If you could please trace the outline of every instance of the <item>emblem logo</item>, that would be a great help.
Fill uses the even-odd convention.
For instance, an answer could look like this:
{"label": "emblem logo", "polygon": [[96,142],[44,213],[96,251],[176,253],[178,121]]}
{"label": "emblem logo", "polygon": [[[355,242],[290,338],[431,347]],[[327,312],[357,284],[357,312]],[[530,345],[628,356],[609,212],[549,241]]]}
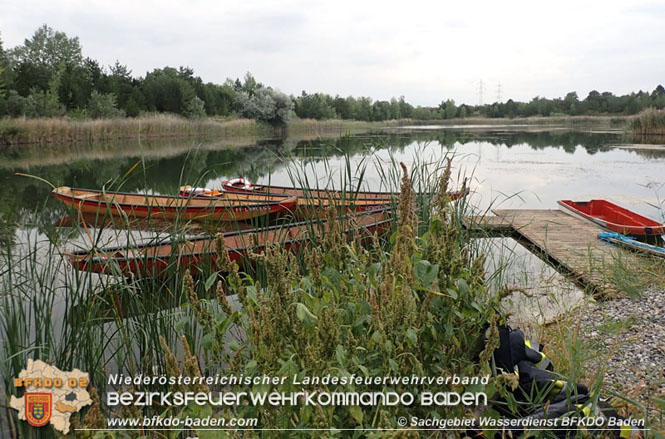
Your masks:
{"label": "emblem logo", "polygon": [[52,393],[27,393],[24,395],[25,407],[25,414],[27,422],[32,426],[39,427],[46,425],[50,420],[52,413]]}

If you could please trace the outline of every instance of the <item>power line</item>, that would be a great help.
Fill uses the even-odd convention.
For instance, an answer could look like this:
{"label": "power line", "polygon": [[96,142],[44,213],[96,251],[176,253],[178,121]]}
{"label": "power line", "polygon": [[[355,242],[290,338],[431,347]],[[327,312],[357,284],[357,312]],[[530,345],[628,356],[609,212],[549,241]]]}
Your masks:
{"label": "power line", "polygon": [[497,98],[497,102],[499,103],[501,102],[502,94],[502,85],[500,81],[499,81],[497,86],[497,90],[496,94]]}
{"label": "power line", "polygon": [[484,86],[482,78],[479,82],[478,91],[478,105],[483,105],[483,96]]}

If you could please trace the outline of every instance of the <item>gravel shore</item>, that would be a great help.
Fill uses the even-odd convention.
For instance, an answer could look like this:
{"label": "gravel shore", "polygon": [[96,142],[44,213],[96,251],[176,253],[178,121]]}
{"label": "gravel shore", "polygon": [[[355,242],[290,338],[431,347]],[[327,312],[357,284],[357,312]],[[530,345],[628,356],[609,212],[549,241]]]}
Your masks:
{"label": "gravel shore", "polygon": [[[605,370],[605,386],[647,405],[651,397],[663,398],[665,391],[665,291],[661,289],[651,289],[644,292],[642,298],[618,298],[600,302],[587,304],[579,313],[581,329],[587,340],[591,341],[599,355],[594,362]],[[658,414],[659,410],[651,406],[650,414]]]}

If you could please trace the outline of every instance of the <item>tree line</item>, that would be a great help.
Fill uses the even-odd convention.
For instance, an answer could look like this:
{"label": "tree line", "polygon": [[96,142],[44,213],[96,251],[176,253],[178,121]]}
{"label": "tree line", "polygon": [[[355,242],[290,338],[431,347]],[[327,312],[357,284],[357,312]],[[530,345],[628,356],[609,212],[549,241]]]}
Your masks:
{"label": "tree line", "polygon": [[105,68],[96,60],[83,56],[79,39],[43,25],[22,45],[5,51],[0,38],[0,116],[37,118],[67,116],[74,119],[123,117],[137,117],[143,113],[156,112],[172,113],[191,118],[210,116],[243,117],[278,125],[295,116],[300,118],[381,121],[400,119],[433,120],[473,117],[506,118],[541,116],[614,115],[633,115],[647,108],[665,109],[665,88],[660,84],[651,92],[642,91],[621,96],[606,92],[591,91],[583,100],[575,92],[569,92],[565,97],[551,99],[536,97],[528,102],[508,101],[482,105],[457,105],[453,99],[445,99],[436,107],[415,106],[405,101],[404,97],[375,101],[368,97],[345,97],[303,92],[298,96],[290,96],[259,82],[249,73],[242,79],[228,79],[222,84],[206,83],[188,67],[155,69],[137,78],[128,67],[117,62]]}

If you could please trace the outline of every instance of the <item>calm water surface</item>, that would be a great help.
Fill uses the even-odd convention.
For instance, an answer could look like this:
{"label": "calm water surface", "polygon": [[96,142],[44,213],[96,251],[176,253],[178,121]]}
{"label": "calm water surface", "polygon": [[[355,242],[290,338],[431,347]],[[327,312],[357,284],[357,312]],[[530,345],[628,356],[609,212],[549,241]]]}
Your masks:
{"label": "calm water surface", "polygon": [[[392,189],[381,186],[380,170],[390,168],[392,160],[410,165],[417,161],[435,161],[445,154],[453,155],[455,186],[467,177],[473,192],[469,201],[482,211],[490,207],[556,209],[556,200],[605,198],[656,219],[664,220],[665,178],[665,150],[631,150],[614,147],[625,141],[619,133],[512,127],[438,128],[396,130],[318,141],[274,140],[258,142],[174,141],[138,144],[130,143],[59,148],[21,148],[0,152],[0,245],[4,250],[11,241],[20,249],[22,244],[38,242],[38,249],[47,248],[45,232],[66,212],[49,194],[51,188],[41,181],[15,174],[29,174],[48,181],[54,185],[115,190],[176,194],[181,184],[216,187],[224,179],[244,177],[258,183],[291,184],[291,172],[304,169],[309,180],[334,187],[340,183],[348,159],[352,169],[365,169],[363,188],[371,190]],[[500,283],[525,287],[536,293],[530,301],[516,295],[509,305],[522,320],[546,320],[566,310],[580,300],[581,292],[511,239],[492,239],[488,270],[508,262]],[[86,247],[86,238],[73,234],[68,245]],[[55,303],[53,315],[64,315],[63,305]],[[141,158],[145,159],[124,179],[120,180]],[[118,236],[109,236],[109,241],[118,240]]]}
{"label": "calm water surface", "polygon": [[[54,185],[115,190],[176,194],[181,184],[216,187],[225,179],[243,177],[257,183],[290,184],[293,173],[306,174],[310,183],[338,188],[349,163],[356,174],[364,169],[362,187],[371,190],[398,190],[381,184],[381,173],[393,168],[391,163],[437,162],[445,153],[453,157],[455,186],[460,186],[463,179],[468,177],[472,191],[469,201],[481,211],[491,208],[524,208],[557,209],[556,200],[605,198],[656,219],[665,220],[665,150],[633,150],[616,147],[625,141],[619,132],[514,127],[410,128],[316,141],[276,140],[242,143],[178,141],[136,144],[131,143],[102,145],[97,147],[43,148],[39,149],[23,148],[0,153],[0,236],[5,247],[9,241],[19,244],[46,240],[43,229],[49,229],[66,212],[60,204],[49,196],[50,187],[43,182],[15,174],[29,174],[48,181]],[[550,269],[510,239],[497,239],[489,263],[489,268],[511,260],[502,282],[531,287],[545,295],[559,295],[564,289],[575,290]],[[88,248],[90,239],[74,234],[69,241],[71,247]],[[106,242],[116,244],[127,239],[126,233],[109,233]],[[143,159],[125,179],[119,179]]]}
{"label": "calm water surface", "polygon": [[[556,200],[606,198],[654,218],[663,218],[662,205],[665,194],[665,150],[630,150],[613,147],[622,142],[619,134],[561,130],[539,131],[519,131],[512,129],[430,130],[406,130],[360,135],[334,140],[308,141],[277,140],[244,146],[230,146],[214,142],[182,142],[173,144],[109,145],[72,151],[19,149],[0,153],[0,226],[6,236],[16,233],[20,220],[29,219],[45,224],[65,211],[49,195],[50,187],[39,181],[15,175],[19,172],[33,175],[49,181],[56,186],[63,185],[88,188],[99,188],[106,184],[109,189],[175,194],[181,184],[217,186],[222,180],[242,176],[258,183],[291,184],[289,171],[305,169],[310,180],[317,179],[320,185],[338,186],[348,155],[354,168],[360,161],[366,165],[364,188],[381,190],[378,168],[389,168],[391,158],[412,165],[415,156],[433,161],[446,153],[454,155],[455,175],[470,177],[473,204],[483,209],[491,205],[504,208],[556,208]],[[138,166],[122,184],[113,184],[142,157],[145,165]],[[43,206],[46,212],[37,218],[32,213]]]}

